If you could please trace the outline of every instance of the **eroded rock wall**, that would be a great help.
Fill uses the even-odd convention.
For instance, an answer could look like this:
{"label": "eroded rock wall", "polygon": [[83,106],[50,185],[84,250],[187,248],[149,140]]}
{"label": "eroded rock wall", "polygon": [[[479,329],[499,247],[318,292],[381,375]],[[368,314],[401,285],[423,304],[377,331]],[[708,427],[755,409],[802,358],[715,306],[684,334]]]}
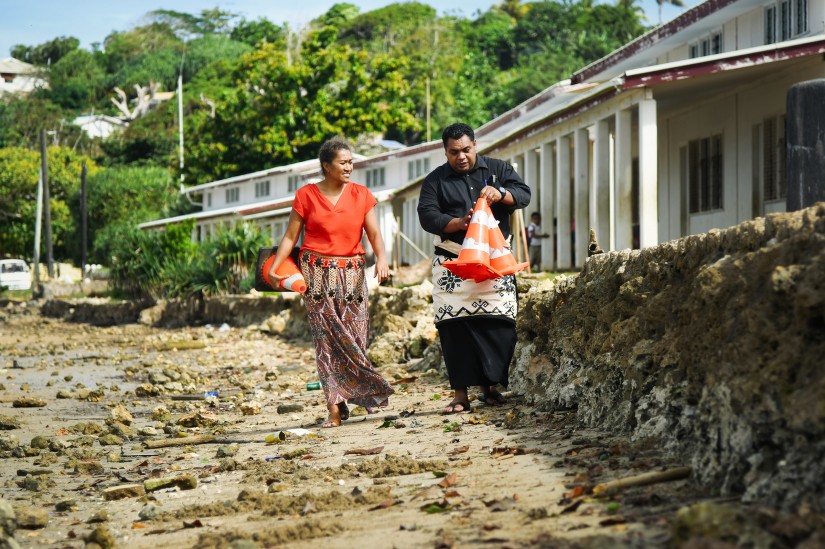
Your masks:
{"label": "eroded rock wall", "polygon": [[725,494],[743,493],[746,501],[759,500],[793,509],[802,502],[825,511],[825,302],[825,202],[810,209],[762,218],[725,230],[685,238],[642,250],[614,252],[589,258],[581,274],[542,284],[529,292],[518,317],[519,342],[511,371],[511,386],[546,409],[578,407],[578,418],[582,424],[632,433],[637,438],[652,438],[693,466],[696,480]]}

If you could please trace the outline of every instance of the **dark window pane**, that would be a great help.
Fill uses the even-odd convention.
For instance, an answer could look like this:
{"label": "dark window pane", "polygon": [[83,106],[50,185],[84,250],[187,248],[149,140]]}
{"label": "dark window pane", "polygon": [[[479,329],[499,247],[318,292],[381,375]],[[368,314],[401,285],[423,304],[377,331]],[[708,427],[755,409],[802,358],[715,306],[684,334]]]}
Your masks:
{"label": "dark window pane", "polygon": [[722,136],[718,135],[713,137],[712,171],[711,176],[712,181],[711,188],[711,209],[715,210],[722,209],[723,179],[723,166],[722,143]]}
{"label": "dark window pane", "polygon": [[763,153],[764,159],[763,163],[764,201],[773,200],[777,198],[775,151],[776,136],[775,131],[775,123],[774,119],[770,118],[763,121]]}
{"label": "dark window pane", "polygon": [[696,213],[700,211],[700,203],[699,199],[700,195],[699,182],[699,143],[697,139],[688,143],[688,175],[689,189],[690,213]]}
{"label": "dark window pane", "polygon": [[700,140],[700,211],[704,212],[710,210],[710,175],[711,171],[710,160],[710,138],[705,138]]}

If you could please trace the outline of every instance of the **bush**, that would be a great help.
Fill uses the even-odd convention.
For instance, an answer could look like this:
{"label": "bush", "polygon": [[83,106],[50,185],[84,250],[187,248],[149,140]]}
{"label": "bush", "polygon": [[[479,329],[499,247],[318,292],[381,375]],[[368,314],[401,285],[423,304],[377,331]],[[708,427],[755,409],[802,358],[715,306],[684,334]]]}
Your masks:
{"label": "bush", "polygon": [[169,226],[165,232],[146,232],[132,229],[122,240],[117,250],[110,280],[113,287],[125,292],[133,298],[163,298],[188,297],[194,295],[222,295],[248,293],[254,284],[254,278],[249,271],[254,266],[259,248],[269,244],[269,239],[256,227],[240,226],[219,229],[214,239],[202,243],[194,244],[189,241],[194,222],[190,222]]}

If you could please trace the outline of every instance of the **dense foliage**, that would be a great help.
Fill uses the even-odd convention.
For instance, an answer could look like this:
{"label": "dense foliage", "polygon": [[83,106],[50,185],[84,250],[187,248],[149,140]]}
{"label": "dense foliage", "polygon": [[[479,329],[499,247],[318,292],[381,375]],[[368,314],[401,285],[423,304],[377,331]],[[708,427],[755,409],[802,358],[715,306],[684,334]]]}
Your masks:
{"label": "dense foliage", "polygon": [[191,243],[191,231],[194,225],[191,221],[168,227],[162,232],[147,232],[134,229],[125,231],[115,243],[113,250],[115,257],[110,275],[113,287],[136,299],[148,297],[155,298],[188,297],[194,295],[219,295],[245,293],[251,289],[255,276],[249,271],[254,266],[259,248],[269,244],[269,239],[256,228],[239,225],[233,228],[220,228],[214,239],[200,243]]}

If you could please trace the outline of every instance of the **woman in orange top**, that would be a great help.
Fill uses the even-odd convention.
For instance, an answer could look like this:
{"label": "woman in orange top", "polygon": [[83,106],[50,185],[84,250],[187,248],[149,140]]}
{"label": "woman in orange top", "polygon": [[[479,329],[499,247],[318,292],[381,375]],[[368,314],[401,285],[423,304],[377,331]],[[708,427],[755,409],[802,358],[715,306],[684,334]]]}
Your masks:
{"label": "woman in orange top", "polygon": [[375,275],[381,282],[390,276],[382,238],[374,208],[377,201],[366,187],[350,182],[353,167],[351,150],[345,141],[334,139],[323,144],[319,153],[319,158],[325,177],[321,182],[304,186],[296,193],[287,229],[267,276],[275,285],[287,277],[275,274],[295,245],[302,229],[306,230],[300,256],[300,267],[308,288],[303,296],[312,330],[320,381],[328,402],[329,417],[322,427],[336,427],[350,416],[345,401],[366,407],[386,406],[389,397],[394,391],[382,376],[375,371],[366,355],[369,323],[364,251],[360,243],[364,229],[377,258]]}

